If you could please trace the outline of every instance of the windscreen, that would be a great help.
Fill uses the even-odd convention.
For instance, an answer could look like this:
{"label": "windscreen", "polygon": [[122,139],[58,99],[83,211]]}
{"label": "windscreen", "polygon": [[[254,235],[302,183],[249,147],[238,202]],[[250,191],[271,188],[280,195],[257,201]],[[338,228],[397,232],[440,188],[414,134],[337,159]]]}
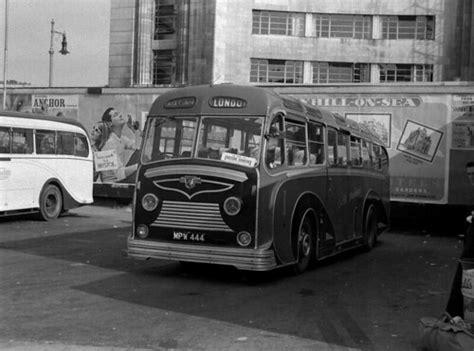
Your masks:
{"label": "windscreen", "polygon": [[148,124],[142,157],[142,162],[146,163],[170,159],[191,158],[209,159],[251,167],[257,166],[260,156],[260,148],[264,117],[234,117],[222,116],[220,117],[160,117],[152,118]]}

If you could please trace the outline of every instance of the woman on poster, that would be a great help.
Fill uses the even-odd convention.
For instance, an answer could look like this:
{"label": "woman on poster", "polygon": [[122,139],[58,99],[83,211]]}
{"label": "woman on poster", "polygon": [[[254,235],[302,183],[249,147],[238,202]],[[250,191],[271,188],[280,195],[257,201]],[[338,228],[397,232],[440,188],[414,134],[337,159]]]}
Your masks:
{"label": "woman on poster", "polygon": [[126,150],[136,151],[137,147],[135,141],[125,136],[123,132],[127,122],[120,112],[111,107],[103,112],[102,120],[109,128],[110,134],[101,151],[111,150],[115,150],[117,155],[118,169],[107,171],[103,171],[101,175],[102,179],[102,182],[119,182],[131,176],[136,172],[138,166],[137,162],[131,165],[126,165],[130,157],[127,157]]}

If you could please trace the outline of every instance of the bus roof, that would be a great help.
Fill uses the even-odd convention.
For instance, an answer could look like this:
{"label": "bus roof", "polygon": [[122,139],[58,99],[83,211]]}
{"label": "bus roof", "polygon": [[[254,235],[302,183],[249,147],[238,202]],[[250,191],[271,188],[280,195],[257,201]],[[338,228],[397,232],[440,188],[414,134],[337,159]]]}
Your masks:
{"label": "bus roof", "polygon": [[258,87],[229,84],[219,84],[217,85],[205,85],[186,87],[165,93],[157,98],[152,105],[149,114],[150,116],[165,115],[216,114],[223,114],[223,111],[228,111],[229,114],[243,114],[243,108],[245,108],[245,114],[262,115],[267,115],[270,109],[278,107],[281,103],[281,98],[273,91]]}
{"label": "bus roof", "polygon": [[82,129],[87,133],[87,131],[83,125],[78,121],[68,117],[59,117],[48,115],[39,114],[22,112],[6,111],[0,111],[0,117],[6,117],[21,118],[33,120],[42,120],[62,123],[71,125],[76,126]]}
{"label": "bus roof", "polygon": [[243,85],[226,84],[203,85],[180,88],[160,95],[153,103],[149,112],[150,117],[156,116],[203,115],[245,115],[270,116],[279,111],[292,118],[301,120],[318,122],[350,133],[383,144],[379,137],[366,126],[324,109],[306,104],[295,98],[281,96],[269,88]]}

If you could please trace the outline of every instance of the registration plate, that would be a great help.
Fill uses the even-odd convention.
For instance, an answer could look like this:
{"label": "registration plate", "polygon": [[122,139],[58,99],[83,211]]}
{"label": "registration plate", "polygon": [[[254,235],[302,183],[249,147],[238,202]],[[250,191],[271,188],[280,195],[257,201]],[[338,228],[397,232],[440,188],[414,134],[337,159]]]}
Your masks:
{"label": "registration plate", "polygon": [[175,231],[177,230],[173,231],[173,240],[188,241],[205,242],[205,235],[206,234],[187,231]]}

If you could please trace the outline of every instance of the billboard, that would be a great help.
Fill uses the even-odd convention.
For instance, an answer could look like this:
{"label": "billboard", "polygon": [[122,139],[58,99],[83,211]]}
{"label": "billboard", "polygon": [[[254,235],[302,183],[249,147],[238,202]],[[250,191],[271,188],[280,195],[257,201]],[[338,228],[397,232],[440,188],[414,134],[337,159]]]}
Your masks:
{"label": "billboard", "polygon": [[474,113],[474,95],[428,94],[405,94],[401,93],[369,94],[293,94],[292,96],[314,106],[325,108],[366,125],[381,138],[387,148],[390,159],[391,189],[391,201],[449,204],[474,204],[474,187],[470,184],[466,169],[468,163],[474,160]]}

